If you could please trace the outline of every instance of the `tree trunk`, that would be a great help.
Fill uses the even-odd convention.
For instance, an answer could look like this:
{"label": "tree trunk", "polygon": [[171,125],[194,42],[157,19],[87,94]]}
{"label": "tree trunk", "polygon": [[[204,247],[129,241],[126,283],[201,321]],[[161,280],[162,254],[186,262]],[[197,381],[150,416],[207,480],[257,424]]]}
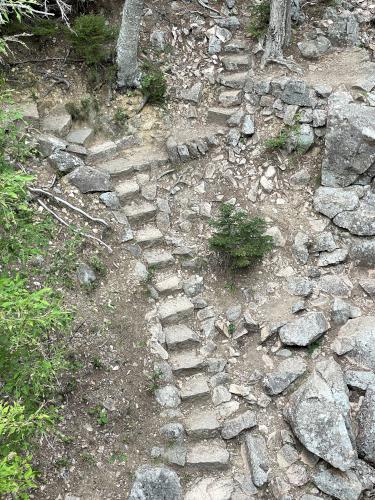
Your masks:
{"label": "tree trunk", "polygon": [[120,87],[129,88],[139,86],[138,48],[140,27],[143,11],[144,0],[125,0],[122,17],[122,21],[117,44],[118,85]]}
{"label": "tree trunk", "polygon": [[262,59],[262,67],[270,61],[279,62],[284,61],[283,52],[283,48],[290,43],[291,31],[291,0],[272,0],[271,4],[270,21],[266,41],[265,50]]}

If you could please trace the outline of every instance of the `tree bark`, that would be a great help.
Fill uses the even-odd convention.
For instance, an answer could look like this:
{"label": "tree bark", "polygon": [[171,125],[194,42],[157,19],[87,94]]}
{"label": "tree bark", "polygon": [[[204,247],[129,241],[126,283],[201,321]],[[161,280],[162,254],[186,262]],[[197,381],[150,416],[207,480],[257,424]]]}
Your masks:
{"label": "tree bark", "polygon": [[265,50],[262,59],[262,64],[263,68],[269,61],[279,62],[284,61],[283,50],[285,46],[289,45],[291,36],[291,0],[272,0],[271,5],[270,19],[268,31],[266,39]]}
{"label": "tree bark", "polygon": [[140,28],[143,11],[144,0],[125,0],[122,17],[122,21],[117,44],[118,85],[120,87],[130,88],[139,86],[138,49]]}

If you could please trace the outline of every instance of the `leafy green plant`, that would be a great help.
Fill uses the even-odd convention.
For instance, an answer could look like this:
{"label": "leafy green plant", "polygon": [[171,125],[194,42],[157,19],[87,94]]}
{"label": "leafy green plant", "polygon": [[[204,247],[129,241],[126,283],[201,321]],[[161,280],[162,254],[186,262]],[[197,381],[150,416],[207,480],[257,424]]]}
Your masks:
{"label": "leafy green plant", "polygon": [[230,323],[228,327],[228,332],[231,336],[232,335],[235,333],[236,329],[236,327],[234,323]]}
{"label": "leafy green plant", "polygon": [[27,490],[36,487],[36,472],[32,469],[31,462],[31,457],[28,451],[28,442],[31,437],[37,434],[43,433],[47,427],[51,424],[51,416],[41,411],[41,408],[30,414],[26,414],[24,406],[17,402],[11,404],[0,400],[0,496],[11,493],[17,498],[28,499]]}
{"label": "leafy green plant", "polygon": [[260,217],[250,218],[246,212],[242,210],[236,210],[234,206],[230,204],[221,204],[218,218],[210,220],[210,225],[214,228],[215,232],[210,239],[210,248],[219,254],[225,263],[229,264],[233,269],[244,268],[248,267],[254,264],[273,248],[272,237],[268,236],[264,234],[267,226],[266,222]]}
{"label": "leafy green plant", "polygon": [[162,372],[159,370],[154,370],[150,376],[149,375],[149,380],[148,391],[153,394],[160,386],[160,381],[162,377]]}
{"label": "leafy green plant", "polygon": [[52,219],[43,215],[36,215],[30,204],[27,186],[33,179],[33,177],[8,169],[0,173],[0,252],[3,264],[9,263],[13,261],[24,262],[30,257],[36,255],[41,254],[43,249],[47,249],[49,239],[53,231]]}
{"label": "leafy green plant", "polygon": [[31,153],[30,147],[27,144],[20,125],[22,121],[22,113],[15,108],[12,92],[5,88],[5,81],[0,78],[0,173],[9,167],[10,162],[14,163],[21,162],[30,157]]}
{"label": "leafy green plant", "polygon": [[0,280],[0,375],[4,384],[3,389],[14,397],[22,398],[30,404],[36,403],[49,397],[56,386],[57,380],[60,373],[66,366],[61,346],[60,336],[69,324],[71,319],[71,314],[61,308],[60,302],[50,289],[44,289],[33,291],[27,289],[25,280],[18,277],[13,278],[3,277]]}
{"label": "leafy green plant", "polygon": [[113,453],[110,457],[108,462],[112,464],[116,462],[125,463],[128,459],[128,457],[126,453],[118,452],[120,453]]}
{"label": "leafy green plant", "polygon": [[89,261],[90,265],[97,274],[103,276],[105,275],[107,271],[106,267],[104,263],[100,258],[100,257],[96,255],[92,255]]}
{"label": "leafy green plant", "polygon": [[272,138],[270,138],[265,141],[265,145],[267,149],[274,150],[285,148],[289,135],[285,127],[279,133],[278,135]]}
{"label": "leafy green plant", "polygon": [[106,21],[103,16],[90,14],[88,15],[82,15],[76,18],[72,26],[72,30],[69,34],[73,48],[79,57],[82,57],[87,64],[92,65],[98,64],[107,60],[109,56],[108,43],[114,39],[115,34],[113,30],[106,25]]}
{"label": "leafy green plant", "polygon": [[150,62],[144,63],[142,68],[143,74],[141,81],[141,90],[148,102],[152,104],[160,104],[164,102],[166,93],[167,87],[166,81],[164,75],[160,69],[156,66]]}
{"label": "leafy green plant", "polygon": [[248,26],[248,32],[253,38],[258,39],[265,35],[267,31],[269,23],[270,13],[270,0],[265,0],[253,5],[250,8],[250,22]]}
{"label": "leafy green plant", "polygon": [[97,423],[101,426],[105,426],[109,421],[108,413],[106,409],[99,405],[96,406],[88,410],[88,414],[89,414],[96,417]]}

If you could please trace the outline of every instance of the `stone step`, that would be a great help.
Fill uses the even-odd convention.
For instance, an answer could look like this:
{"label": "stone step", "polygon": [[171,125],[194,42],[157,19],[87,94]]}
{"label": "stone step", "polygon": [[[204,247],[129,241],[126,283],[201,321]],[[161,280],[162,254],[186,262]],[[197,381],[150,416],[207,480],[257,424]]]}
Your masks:
{"label": "stone step", "polygon": [[186,350],[188,351],[176,352],[172,352],[169,357],[169,359],[172,370],[175,374],[181,374],[195,372],[204,369],[206,365],[203,355],[197,354],[195,350]]}
{"label": "stone step", "polygon": [[238,39],[233,39],[230,41],[225,45],[224,44],[223,52],[226,53],[239,53],[249,48],[249,44],[244,40]]}
{"label": "stone step", "polygon": [[231,71],[229,72],[238,71],[245,71],[249,69],[250,63],[250,59],[248,55],[244,54],[233,54],[235,55],[222,56],[221,60],[226,71]]}
{"label": "stone step", "polygon": [[164,165],[169,161],[167,153],[164,149],[159,146],[155,146],[154,148],[141,147],[129,149],[123,157],[98,164],[96,167],[107,172],[113,177],[124,176],[128,175],[133,172],[141,172],[156,167]]}
{"label": "stone step", "polygon": [[210,441],[208,442],[201,442],[191,446],[188,449],[186,460],[187,465],[198,469],[221,470],[226,469],[229,465],[230,456],[225,446],[219,441]]}
{"label": "stone step", "polygon": [[176,323],[182,321],[192,315],[194,309],[194,305],[188,298],[184,297],[178,297],[169,300],[163,303],[159,307],[159,317],[162,325],[168,325]]}
{"label": "stone step", "polygon": [[177,276],[171,276],[166,278],[158,280],[154,285],[154,286],[158,293],[162,295],[166,295],[174,292],[182,290],[182,286],[180,278]]}
{"label": "stone step", "polygon": [[243,95],[243,94],[242,90],[228,90],[220,93],[218,100],[220,104],[221,105],[227,108],[240,105],[242,101]]}
{"label": "stone step", "polygon": [[86,127],[87,128],[82,128],[71,130],[66,139],[68,142],[80,145],[85,146],[87,145],[94,134],[94,130],[90,128]]}
{"label": "stone step", "polygon": [[174,257],[170,252],[162,250],[145,250],[143,253],[143,257],[147,265],[148,266],[154,268],[159,268],[158,269],[166,267],[174,263]]}
{"label": "stone step", "polygon": [[133,180],[129,180],[123,182],[116,185],[115,190],[116,193],[120,202],[128,201],[135,198],[134,197],[139,194],[140,188],[137,182]]}
{"label": "stone step", "polygon": [[135,204],[125,206],[122,210],[125,215],[128,219],[130,223],[135,222],[146,221],[151,220],[155,217],[157,209],[153,204],[147,203],[141,203]]}
{"label": "stone step", "polygon": [[220,84],[229,88],[236,89],[244,89],[245,85],[248,80],[248,72],[237,72],[235,73],[223,73],[219,74],[217,80]]}
{"label": "stone step", "polygon": [[178,324],[180,325],[176,325],[164,328],[164,332],[167,345],[169,350],[175,350],[173,349],[192,347],[197,345],[200,341],[198,335],[192,330],[187,326],[183,324]]}
{"label": "stone step", "polygon": [[190,414],[184,421],[186,432],[189,437],[199,439],[213,438],[218,437],[221,427],[221,425],[217,418],[216,413],[212,410],[196,410],[195,412]]}
{"label": "stone step", "polygon": [[227,126],[227,122],[230,117],[240,109],[238,108],[230,108],[212,107],[214,108],[209,108],[207,118],[208,123],[213,123],[224,126]]}
{"label": "stone step", "polygon": [[180,396],[183,401],[196,399],[208,397],[210,394],[210,389],[208,385],[208,381],[206,376],[201,373],[197,374],[187,378],[181,382],[180,387]]}
{"label": "stone step", "polygon": [[143,247],[150,247],[156,245],[164,240],[164,236],[162,232],[158,228],[154,227],[147,227],[140,230],[136,231],[135,235],[135,239],[138,244]]}

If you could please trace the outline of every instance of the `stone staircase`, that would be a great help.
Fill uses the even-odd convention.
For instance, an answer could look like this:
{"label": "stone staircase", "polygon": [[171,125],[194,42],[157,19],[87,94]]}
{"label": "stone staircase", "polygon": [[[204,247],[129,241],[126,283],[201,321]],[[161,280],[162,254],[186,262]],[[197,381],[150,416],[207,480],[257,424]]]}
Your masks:
{"label": "stone staircase", "polygon": [[228,418],[240,407],[224,384],[229,380],[225,370],[226,360],[215,356],[215,322],[214,311],[201,297],[203,282],[191,277],[180,277],[188,274],[186,262],[194,260],[194,252],[183,246],[176,246],[176,241],[167,235],[169,228],[169,202],[167,198],[159,198],[157,183],[160,168],[167,165],[168,158],[163,148],[155,148],[148,150],[135,148],[124,152],[124,157],[97,163],[97,168],[110,174],[120,205],[114,212],[116,218],[124,227],[124,240],[129,246],[129,250],[138,257],[140,267],[147,271],[146,285],[157,304],[157,315],[152,315],[148,321],[150,336],[149,344],[152,351],[162,359],[155,362],[155,371],[159,381],[155,396],[162,409],[161,416],[170,421],[161,428],[162,446],[152,449],[152,456],[169,464],[191,472],[196,479],[184,496],[186,500],[203,500],[210,497],[203,492],[214,484],[225,484],[217,489],[215,500],[227,499],[225,491],[235,491],[230,452],[227,448],[228,439],[236,436],[244,429],[252,427],[256,424],[254,414],[251,421],[241,416],[245,423],[233,429]]}

